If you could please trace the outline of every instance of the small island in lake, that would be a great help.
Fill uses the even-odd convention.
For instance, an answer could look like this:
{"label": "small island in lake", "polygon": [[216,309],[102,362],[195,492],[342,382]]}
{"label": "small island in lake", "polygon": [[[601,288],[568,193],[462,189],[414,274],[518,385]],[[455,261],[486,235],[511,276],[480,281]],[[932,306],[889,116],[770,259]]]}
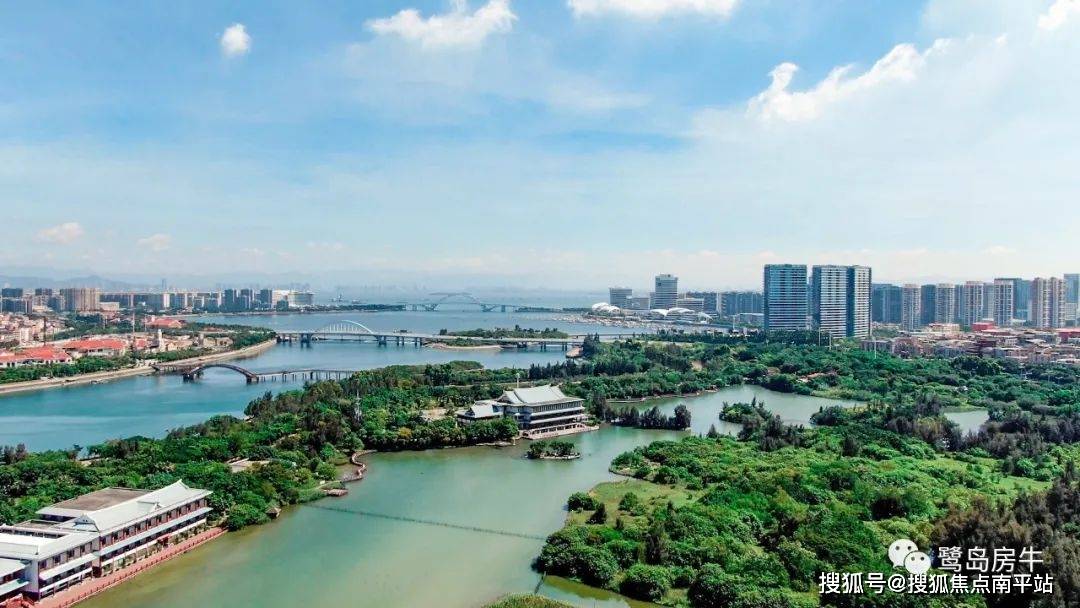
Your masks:
{"label": "small island in lake", "polygon": [[537,441],[531,444],[526,456],[530,459],[569,460],[582,457],[579,451],[578,452],[573,444],[567,441],[555,440],[549,441]]}

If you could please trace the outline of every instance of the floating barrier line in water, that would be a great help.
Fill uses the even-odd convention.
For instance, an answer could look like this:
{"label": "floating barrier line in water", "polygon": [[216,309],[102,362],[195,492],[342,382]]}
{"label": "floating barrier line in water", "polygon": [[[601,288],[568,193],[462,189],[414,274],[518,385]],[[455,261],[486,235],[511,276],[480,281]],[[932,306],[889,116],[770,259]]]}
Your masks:
{"label": "floating barrier line in water", "polygon": [[356,515],[427,525],[437,526],[468,531],[541,541],[546,540],[545,536],[474,526],[396,515],[387,514],[346,508],[305,503],[301,505],[311,508]]}

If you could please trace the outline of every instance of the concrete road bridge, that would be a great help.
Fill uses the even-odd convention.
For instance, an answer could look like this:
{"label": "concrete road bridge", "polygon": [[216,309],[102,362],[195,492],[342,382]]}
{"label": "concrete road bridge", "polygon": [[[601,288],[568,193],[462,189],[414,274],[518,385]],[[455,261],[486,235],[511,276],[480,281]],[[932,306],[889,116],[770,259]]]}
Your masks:
{"label": "concrete road bridge", "polygon": [[402,302],[405,306],[414,311],[436,312],[441,305],[450,304],[476,306],[483,312],[491,312],[495,311],[506,312],[512,312],[522,308],[545,308],[529,305],[485,302],[466,292],[437,292],[429,294],[429,300],[418,302]]}
{"label": "concrete road bridge", "polygon": [[[590,334],[571,334],[564,338],[524,337],[493,338],[447,334],[433,334],[401,330],[393,332],[374,330],[361,323],[350,320],[339,320],[315,330],[276,330],[278,342],[298,342],[302,344],[309,344],[315,341],[341,341],[374,342],[381,346],[392,344],[400,346],[411,345],[418,347],[426,344],[451,340],[469,342],[479,344],[496,344],[508,347],[527,348],[534,346],[546,351],[551,345],[566,350],[572,347],[581,345]],[[624,332],[613,334],[600,334],[601,341],[611,341],[653,335],[647,332]]]}

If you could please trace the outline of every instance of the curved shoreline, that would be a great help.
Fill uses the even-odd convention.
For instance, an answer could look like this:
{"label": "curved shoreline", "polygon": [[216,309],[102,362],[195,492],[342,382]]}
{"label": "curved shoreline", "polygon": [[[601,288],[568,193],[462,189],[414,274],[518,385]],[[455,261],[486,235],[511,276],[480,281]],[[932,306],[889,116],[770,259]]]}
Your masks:
{"label": "curved shoreline", "polygon": [[[4,384],[0,384],[0,395],[22,392],[105,382],[136,376],[151,375],[157,371],[149,365],[139,365],[139,366],[101,372],[96,372],[61,378],[50,378]],[[272,339],[258,344],[235,350],[226,351],[180,360],[188,363],[197,364],[210,362],[254,357],[276,344],[276,340]]]}

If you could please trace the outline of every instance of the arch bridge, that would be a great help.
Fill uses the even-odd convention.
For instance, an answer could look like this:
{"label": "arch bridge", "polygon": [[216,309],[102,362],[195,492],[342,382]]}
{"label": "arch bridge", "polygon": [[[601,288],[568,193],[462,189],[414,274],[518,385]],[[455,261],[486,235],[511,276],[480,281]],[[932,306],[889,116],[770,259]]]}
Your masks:
{"label": "arch bridge", "polygon": [[422,310],[430,312],[436,311],[440,305],[449,303],[475,305],[479,307],[482,312],[491,312],[498,308],[506,309],[507,305],[485,303],[480,300],[468,292],[436,292],[428,295],[437,298],[427,302],[419,302],[411,305],[413,310]]}
{"label": "arch bridge", "polygon": [[155,370],[159,373],[180,373],[185,381],[193,381],[201,377],[204,371],[208,369],[219,368],[233,371],[243,376],[248,384],[270,381],[309,380],[342,379],[350,376],[356,372],[352,370],[309,369],[282,370],[255,372],[236,365],[225,363],[207,363],[198,365],[166,364],[154,365]]}

